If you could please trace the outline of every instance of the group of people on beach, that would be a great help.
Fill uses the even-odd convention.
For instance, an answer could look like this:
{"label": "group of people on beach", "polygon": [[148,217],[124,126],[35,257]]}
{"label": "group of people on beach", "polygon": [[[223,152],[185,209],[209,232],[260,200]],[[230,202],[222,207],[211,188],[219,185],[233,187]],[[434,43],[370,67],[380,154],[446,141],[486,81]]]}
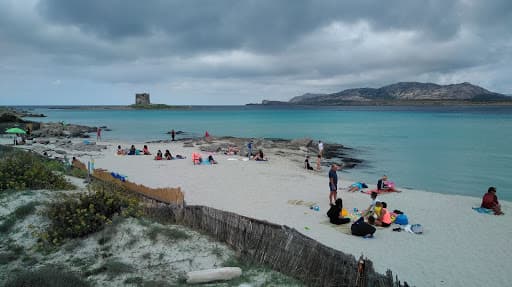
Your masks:
{"label": "group of people on beach", "polygon": [[310,162],[310,157],[311,156],[307,155],[304,161],[304,168],[308,170],[314,170],[321,171],[321,161],[323,156],[324,146],[323,142],[320,139],[318,142],[318,152],[316,162],[316,169],[313,168]]}
{"label": "group of people on beach", "polygon": [[[144,145],[142,150],[137,149],[134,144],[128,149],[123,149],[120,144],[119,146],[118,144],[117,151],[117,155],[152,155],[147,145]],[[163,154],[161,150],[158,150],[154,158],[156,160],[168,160],[179,159],[186,158],[180,155],[176,155],[175,158],[167,148]]]}

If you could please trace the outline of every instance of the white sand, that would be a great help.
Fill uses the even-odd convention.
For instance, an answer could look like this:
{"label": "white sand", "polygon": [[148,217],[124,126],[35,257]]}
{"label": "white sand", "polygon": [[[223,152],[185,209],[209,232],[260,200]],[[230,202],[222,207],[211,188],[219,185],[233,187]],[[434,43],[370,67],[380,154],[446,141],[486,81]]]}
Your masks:
{"label": "white sand", "polygon": [[[127,175],[129,180],[152,187],[173,187],[180,186],[185,193],[185,199],[188,205],[204,205],[289,226],[331,247],[356,256],[363,254],[372,260],[377,271],[384,273],[389,267],[400,279],[418,286],[509,286],[512,279],[512,272],[507,271],[512,263],[512,246],[509,241],[512,237],[511,202],[501,201],[506,216],[481,215],[470,208],[480,204],[480,198],[407,190],[401,193],[381,195],[379,199],[387,202],[389,210],[400,209],[408,215],[410,223],[421,223],[424,228],[424,234],[418,235],[402,232],[392,232],[393,227],[377,231],[374,239],[366,239],[344,234],[327,224],[328,194],[327,169],[322,172],[305,171],[300,163],[269,153],[269,162],[227,160],[238,156],[214,155],[220,164],[193,166],[189,155],[198,148],[183,148],[179,142],[168,144],[148,144],[154,155],[158,149],[170,149],[171,153],[186,155],[189,159],[166,161],[155,161],[152,156],[115,156],[116,143],[111,143],[109,149],[95,157],[95,168],[103,168]],[[369,196],[361,193],[350,193],[341,190],[338,195],[342,197],[346,208],[366,208],[370,202]],[[321,211],[313,211],[306,206],[289,204],[288,200],[303,200],[307,202],[318,202]],[[339,175],[342,188],[351,183],[341,171]],[[87,162],[89,157],[81,159]]]}

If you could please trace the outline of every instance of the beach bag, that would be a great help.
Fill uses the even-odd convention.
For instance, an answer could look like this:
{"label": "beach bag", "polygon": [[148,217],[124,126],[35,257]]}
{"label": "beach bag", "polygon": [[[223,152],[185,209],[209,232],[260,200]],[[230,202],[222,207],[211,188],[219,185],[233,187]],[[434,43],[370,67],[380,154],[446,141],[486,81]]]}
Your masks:
{"label": "beach bag", "polygon": [[396,224],[403,225],[407,225],[408,223],[408,219],[406,215],[404,214],[398,214],[395,219],[394,223]]}
{"label": "beach bag", "polygon": [[416,234],[422,234],[423,232],[423,228],[421,224],[415,224],[411,225],[411,231]]}

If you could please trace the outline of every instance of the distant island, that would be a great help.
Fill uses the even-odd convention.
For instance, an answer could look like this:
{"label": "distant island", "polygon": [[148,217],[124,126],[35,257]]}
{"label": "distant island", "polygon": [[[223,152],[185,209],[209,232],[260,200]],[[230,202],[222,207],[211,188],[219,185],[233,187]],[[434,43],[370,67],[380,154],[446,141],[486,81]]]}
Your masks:
{"label": "distant island", "polygon": [[401,82],[378,88],[365,88],[347,89],[339,92],[327,94],[317,94],[307,93],[303,95],[294,97],[287,102],[283,101],[279,101],[263,100],[261,105],[304,105],[327,106],[350,105],[450,105],[473,104],[497,104],[512,105],[512,97],[489,91],[481,87],[465,82],[465,83],[446,85],[440,85],[432,83],[408,82]]}

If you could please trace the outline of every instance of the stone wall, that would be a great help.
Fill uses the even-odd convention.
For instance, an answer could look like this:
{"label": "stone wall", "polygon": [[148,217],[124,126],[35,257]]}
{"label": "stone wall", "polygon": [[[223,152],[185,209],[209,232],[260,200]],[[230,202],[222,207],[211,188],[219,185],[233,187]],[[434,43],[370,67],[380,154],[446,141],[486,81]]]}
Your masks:
{"label": "stone wall", "polygon": [[137,93],[135,96],[135,104],[138,105],[149,105],[150,103],[150,97],[149,93]]}

